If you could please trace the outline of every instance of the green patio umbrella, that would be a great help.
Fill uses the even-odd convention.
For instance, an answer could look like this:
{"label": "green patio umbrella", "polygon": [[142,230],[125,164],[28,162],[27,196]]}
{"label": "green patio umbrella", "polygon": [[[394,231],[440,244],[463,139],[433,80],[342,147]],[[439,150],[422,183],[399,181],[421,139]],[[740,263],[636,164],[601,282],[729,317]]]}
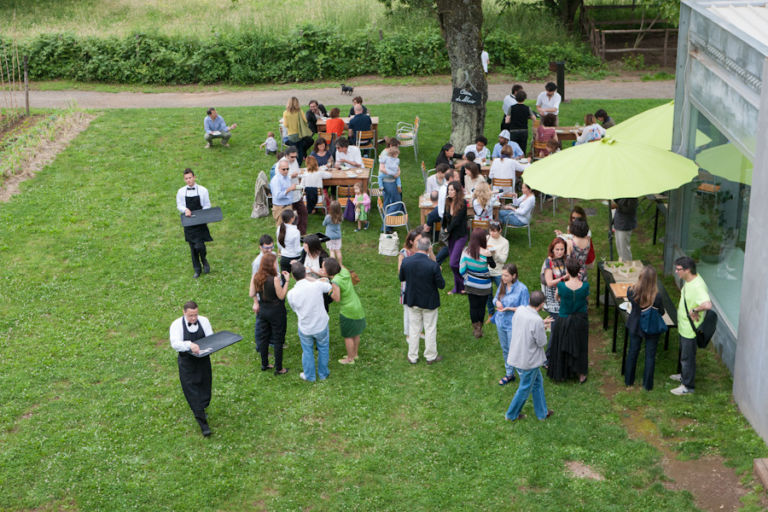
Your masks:
{"label": "green patio umbrella", "polygon": [[[670,102],[642,112],[608,129],[606,134],[614,139],[653,146],[670,151],[672,138],[674,114],[674,102]],[[696,148],[711,142],[710,137],[697,129],[696,138]]]}
{"label": "green patio umbrella", "polygon": [[695,158],[696,163],[710,173],[727,179],[731,181],[745,184],[751,186],[752,182],[753,165],[751,161],[742,154],[736,146],[730,143],[727,143],[702,150]]}
{"label": "green patio umbrella", "polygon": [[627,197],[638,197],[648,194],[659,193],[678,188],[698,175],[698,166],[691,160],[670,151],[636,143],[616,140],[608,137],[599,141],[583,144],[566,149],[535,162],[524,171],[523,179],[532,188],[548,194],[569,198],[594,199],[609,199]]}

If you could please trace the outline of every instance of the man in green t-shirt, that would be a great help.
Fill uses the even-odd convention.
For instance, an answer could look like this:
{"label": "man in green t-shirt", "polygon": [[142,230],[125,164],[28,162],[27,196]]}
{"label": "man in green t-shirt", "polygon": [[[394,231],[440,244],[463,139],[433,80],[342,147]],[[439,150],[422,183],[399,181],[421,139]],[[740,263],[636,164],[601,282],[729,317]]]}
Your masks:
{"label": "man in green t-shirt", "polygon": [[697,348],[696,335],[693,326],[698,327],[703,321],[704,316],[701,312],[711,309],[712,305],[706,284],[701,276],[697,275],[695,262],[691,257],[684,256],[675,260],[675,271],[678,277],[684,281],[677,312],[681,354],[681,374],[670,375],[671,379],[681,382],[680,386],[671,390],[674,395],[682,395],[693,393],[695,385],[696,353]]}

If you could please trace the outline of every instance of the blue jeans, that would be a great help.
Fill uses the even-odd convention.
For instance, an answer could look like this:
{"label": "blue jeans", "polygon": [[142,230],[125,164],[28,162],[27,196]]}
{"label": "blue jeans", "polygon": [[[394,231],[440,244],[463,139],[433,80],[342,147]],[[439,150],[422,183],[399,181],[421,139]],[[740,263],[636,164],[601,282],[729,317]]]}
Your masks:
{"label": "blue jeans", "polygon": [[501,209],[499,212],[499,219],[502,224],[507,224],[515,226],[527,226],[528,223],[520,220],[515,214],[512,210],[507,210]]}
{"label": "blue jeans", "polygon": [[[492,293],[488,296],[487,303],[488,315],[491,316],[495,313],[494,294]],[[492,281],[496,286],[497,292],[501,282],[501,275],[497,276],[490,276]]]}
{"label": "blue jeans", "polygon": [[[653,389],[653,384],[655,365],[655,358],[659,335],[653,336],[646,336],[645,361],[642,384],[645,389],[649,391]],[[637,359],[638,359],[643,337],[630,334],[630,344],[625,367],[625,385],[630,386],[634,384]]]}
{"label": "blue jeans", "polygon": [[543,420],[547,417],[548,409],[546,403],[543,386],[543,379],[539,368],[535,368],[530,370],[523,370],[517,369],[520,382],[517,390],[506,413],[506,418],[512,421],[517,419],[529,395],[533,397],[534,412],[539,420]]}
{"label": "blue jeans", "polygon": [[507,361],[511,337],[511,330],[506,330],[501,327],[497,325],[497,331],[500,344],[502,351],[504,363],[505,368],[507,376],[514,375],[515,369],[513,366],[509,365]]}
{"label": "blue jeans", "polygon": [[[299,330],[298,332],[302,349],[302,365],[306,380],[314,382],[316,379],[323,380],[329,376],[328,362],[329,364],[329,329],[327,325],[323,331],[309,335],[303,333]],[[315,364],[314,349],[316,345],[318,351],[317,368],[317,378],[315,371]]]}

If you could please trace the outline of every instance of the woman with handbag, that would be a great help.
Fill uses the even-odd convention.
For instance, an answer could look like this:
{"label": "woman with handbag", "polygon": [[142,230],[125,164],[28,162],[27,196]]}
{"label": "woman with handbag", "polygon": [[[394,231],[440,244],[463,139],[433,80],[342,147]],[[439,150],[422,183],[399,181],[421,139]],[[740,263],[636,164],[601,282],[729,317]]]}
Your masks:
{"label": "woman with handbag", "polygon": [[666,331],[667,327],[663,319],[664,309],[661,296],[658,291],[657,274],[653,266],[643,266],[637,283],[628,289],[627,296],[631,308],[627,324],[630,340],[629,349],[625,369],[625,385],[631,387],[634,383],[637,359],[639,355],[642,340],[645,339],[645,361],[642,384],[644,389],[650,392],[653,388],[656,349],[660,335]]}
{"label": "woman with handbag", "polygon": [[299,101],[297,97],[291,97],[286,104],[286,109],[283,113],[283,124],[290,145],[294,146],[298,151],[298,163],[301,167],[307,149],[310,146],[305,143],[307,138],[311,139],[312,133],[308,126],[305,114],[301,111]]}

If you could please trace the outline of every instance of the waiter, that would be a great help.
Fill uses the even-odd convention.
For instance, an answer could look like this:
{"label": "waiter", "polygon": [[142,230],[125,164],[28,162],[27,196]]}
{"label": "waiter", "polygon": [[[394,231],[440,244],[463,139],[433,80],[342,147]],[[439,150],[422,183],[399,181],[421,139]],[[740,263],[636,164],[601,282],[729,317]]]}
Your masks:
{"label": "waiter", "polygon": [[200,350],[197,341],[214,333],[208,318],[198,315],[198,305],[192,300],[183,305],[183,316],[175,320],[170,327],[170,341],[172,348],[178,352],[178,359],[179,377],[184,395],[201,429],[203,436],[207,437],[211,435],[211,431],[207,421],[205,410],[210,404],[212,379],[210,356],[196,357],[191,354],[199,354]]}
{"label": "waiter", "polygon": [[[187,217],[192,216],[192,211],[211,208],[208,191],[205,187],[196,184],[196,178],[194,173],[190,168],[186,168],[184,172],[185,187],[180,188],[176,197],[177,209]],[[185,240],[189,243],[194,271],[194,278],[198,278],[202,272],[209,273],[210,267],[206,257],[207,253],[205,243],[213,240],[205,223],[193,226],[184,226]]]}

